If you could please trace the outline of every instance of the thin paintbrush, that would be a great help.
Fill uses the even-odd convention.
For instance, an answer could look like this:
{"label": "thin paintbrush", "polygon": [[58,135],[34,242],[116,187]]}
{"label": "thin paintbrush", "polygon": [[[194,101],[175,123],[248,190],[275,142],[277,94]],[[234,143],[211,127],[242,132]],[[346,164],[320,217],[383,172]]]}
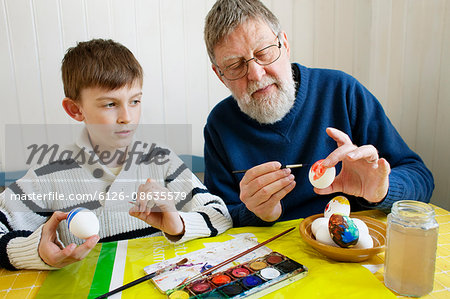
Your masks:
{"label": "thin paintbrush", "polygon": [[[310,164],[293,164],[291,165],[283,165],[282,164],[281,169],[288,168],[295,168],[304,167]],[[238,173],[244,173],[250,169],[245,169],[243,170],[238,170],[232,171],[233,174]]]}
{"label": "thin paintbrush", "polygon": [[243,256],[276,239],[286,234],[296,228],[294,227],[293,227],[289,229],[259,244],[258,244],[251,248],[232,257],[212,267],[206,271],[198,274],[184,282],[178,286],[171,290],[167,292],[167,294],[171,294],[173,292],[182,288],[192,282],[203,276],[207,275],[225,265]]}
{"label": "thin paintbrush", "polygon": [[177,264],[167,266],[163,268],[152,273],[146,275],[129,283],[126,284],[111,291],[95,298],[95,299],[106,298],[112,295],[131,287],[140,283],[148,280],[164,272],[169,271],[180,265],[185,264],[188,260],[189,259],[185,258],[176,263]]}

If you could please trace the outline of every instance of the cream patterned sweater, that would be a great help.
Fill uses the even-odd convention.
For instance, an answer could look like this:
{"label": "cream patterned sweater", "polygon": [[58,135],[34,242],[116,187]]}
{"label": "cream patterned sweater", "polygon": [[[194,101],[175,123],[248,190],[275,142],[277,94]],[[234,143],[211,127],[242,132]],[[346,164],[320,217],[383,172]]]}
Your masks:
{"label": "cream patterned sweater", "polygon": [[[24,177],[9,186],[0,195],[0,266],[9,269],[54,269],[42,261],[38,254],[38,247],[43,225],[54,211],[68,211],[81,206],[92,210],[98,217],[100,224],[100,242],[105,242],[150,236],[161,235],[159,230],[128,214],[131,205],[129,201],[134,199],[138,186],[149,178],[168,188],[175,200],[177,210],[185,225],[185,234],[175,243],[181,243],[195,238],[214,236],[223,232],[232,226],[231,218],[222,199],[211,194],[175,153],[168,148],[160,145],[135,141],[129,146],[135,154],[129,155],[119,174],[115,176],[110,169],[98,161],[98,157],[94,155],[86,129],[74,145],[64,148],[73,155],[65,159],[40,165],[31,168]],[[66,221],[62,221],[57,230],[60,240],[66,245],[73,243],[80,244],[84,242],[69,232]]]}

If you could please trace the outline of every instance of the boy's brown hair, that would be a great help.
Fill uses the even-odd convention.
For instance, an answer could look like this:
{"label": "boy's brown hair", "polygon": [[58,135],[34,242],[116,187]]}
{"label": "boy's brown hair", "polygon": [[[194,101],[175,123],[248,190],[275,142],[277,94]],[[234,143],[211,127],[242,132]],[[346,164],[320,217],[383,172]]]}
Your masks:
{"label": "boy's brown hair", "polygon": [[136,79],[142,86],[143,82],[143,69],[130,50],[121,44],[111,40],[97,39],[93,39],[85,42],[80,42],[74,47],[68,49],[62,61],[62,79],[64,88],[65,96],[75,101],[80,101],[80,93],[82,89],[92,87],[99,87],[113,90],[127,85],[131,85]]}

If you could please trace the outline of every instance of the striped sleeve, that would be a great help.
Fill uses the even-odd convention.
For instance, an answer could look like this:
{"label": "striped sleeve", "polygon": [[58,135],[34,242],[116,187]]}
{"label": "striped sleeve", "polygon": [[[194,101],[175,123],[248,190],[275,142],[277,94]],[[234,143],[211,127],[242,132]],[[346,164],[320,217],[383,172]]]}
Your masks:
{"label": "striped sleeve", "polygon": [[38,250],[43,225],[33,232],[21,231],[13,231],[5,236],[11,235],[15,236],[7,242],[6,251],[8,257],[8,261],[3,261],[6,263],[1,265],[10,270],[23,269],[50,270],[59,269],[48,265],[40,258]]}
{"label": "striped sleeve", "polygon": [[32,200],[26,199],[28,194],[39,192],[33,182],[36,178],[36,173],[31,169],[24,177],[6,188],[0,195],[0,266],[9,270],[26,269],[37,269],[44,270],[54,269],[43,262],[38,253],[38,249],[41,233],[41,228],[47,219],[47,215],[49,211]]}

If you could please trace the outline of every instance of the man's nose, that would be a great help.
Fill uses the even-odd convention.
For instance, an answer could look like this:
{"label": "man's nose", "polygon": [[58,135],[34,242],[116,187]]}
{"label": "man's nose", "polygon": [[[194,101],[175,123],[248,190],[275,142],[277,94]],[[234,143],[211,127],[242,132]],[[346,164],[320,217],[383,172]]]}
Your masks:
{"label": "man's nose", "polygon": [[247,62],[248,66],[248,71],[247,76],[248,80],[253,81],[260,81],[265,73],[265,71],[264,66],[259,65],[256,61],[254,57],[253,59]]}

